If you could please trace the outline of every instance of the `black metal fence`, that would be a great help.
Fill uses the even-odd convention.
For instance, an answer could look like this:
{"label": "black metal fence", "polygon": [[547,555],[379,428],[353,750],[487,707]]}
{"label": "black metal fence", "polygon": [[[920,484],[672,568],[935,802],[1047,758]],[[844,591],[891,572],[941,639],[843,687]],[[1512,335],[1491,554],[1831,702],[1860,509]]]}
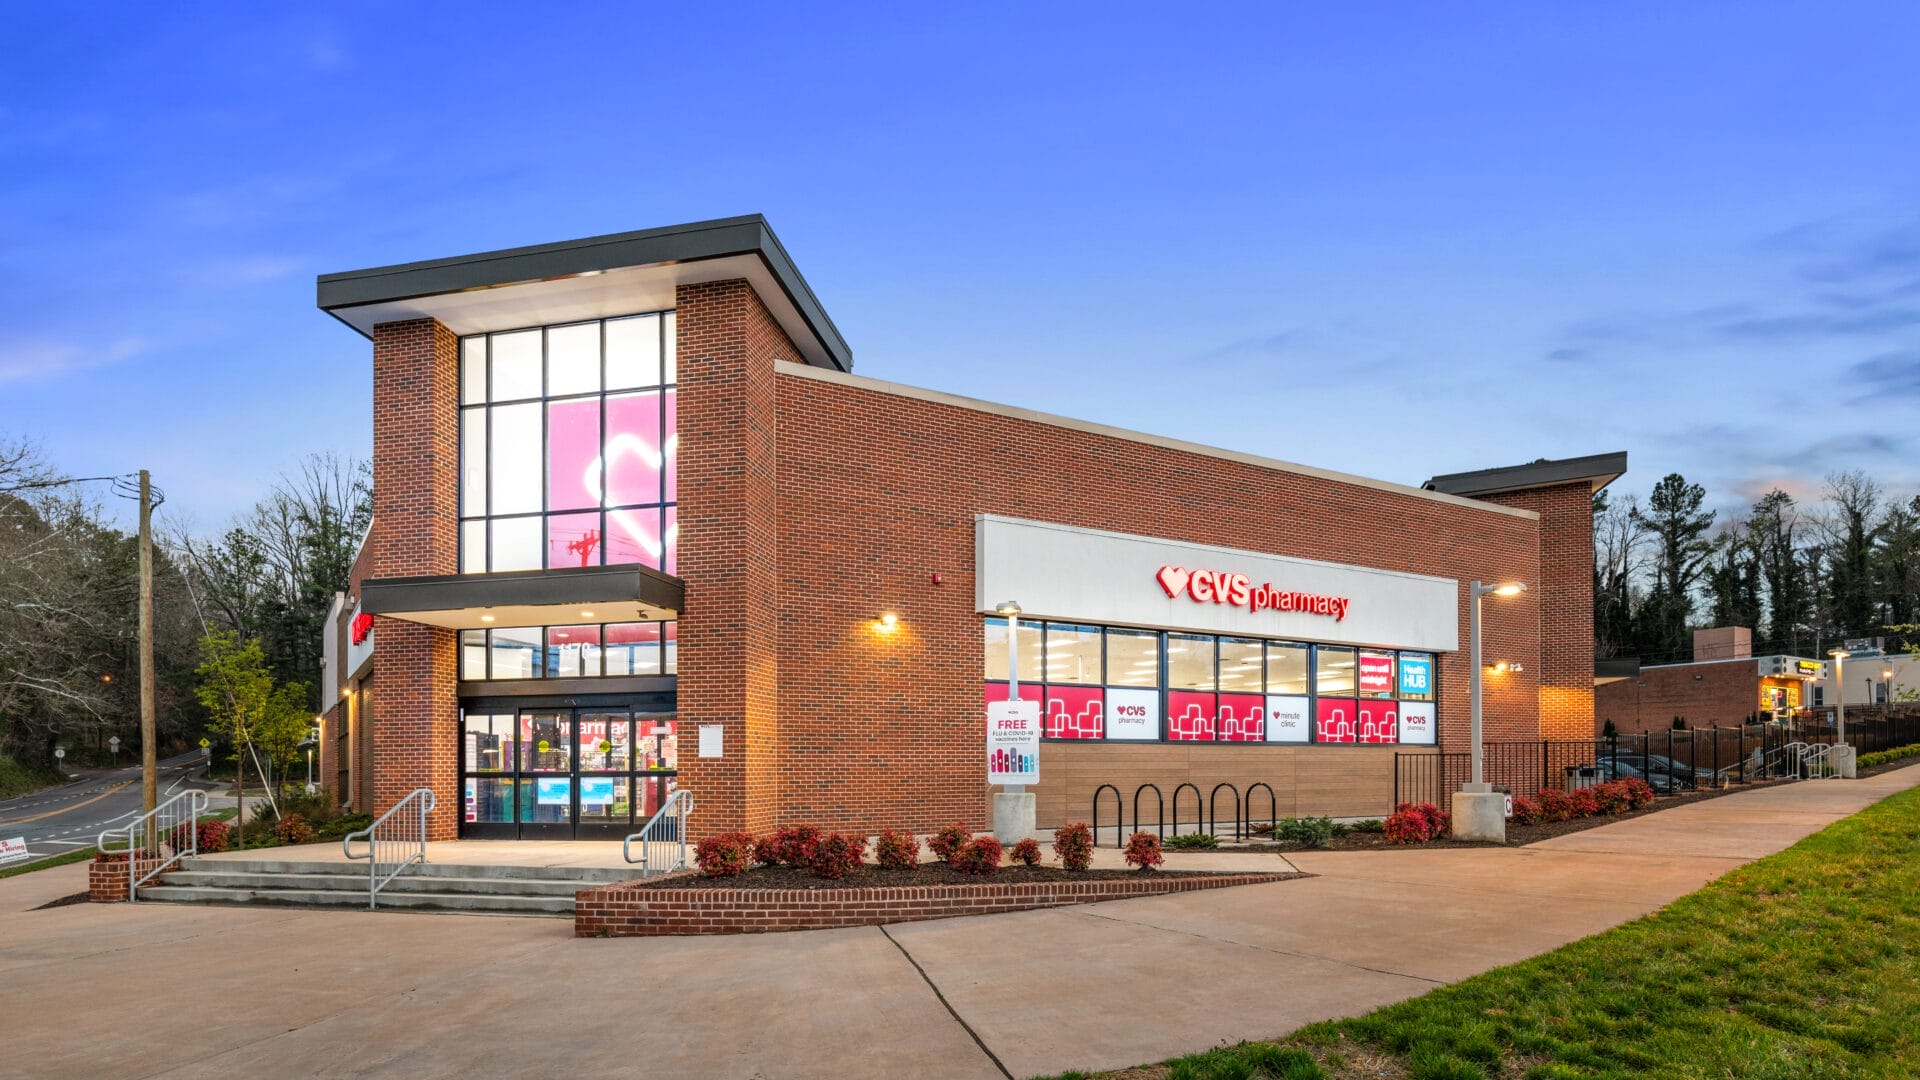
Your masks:
{"label": "black metal fence", "polygon": [[[1484,750],[1483,775],[1485,782],[1525,796],[1543,789],[1567,790],[1584,784],[1634,777],[1647,781],[1659,794],[1675,794],[1705,788],[1788,777],[1799,759],[1782,751],[1793,743],[1831,744],[1837,741],[1833,723],[1816,720],[1795,723],[1698,728],[1585,739],[1487,743]],[[1472,775],[1469,752],[1448,750],[1436,753],[1395,753],[1393,804],[1428,802],[1440,805]],[[1920,716],[1893,716],[1848,721],[1845,741],[1862,754],[1920,742]]]}

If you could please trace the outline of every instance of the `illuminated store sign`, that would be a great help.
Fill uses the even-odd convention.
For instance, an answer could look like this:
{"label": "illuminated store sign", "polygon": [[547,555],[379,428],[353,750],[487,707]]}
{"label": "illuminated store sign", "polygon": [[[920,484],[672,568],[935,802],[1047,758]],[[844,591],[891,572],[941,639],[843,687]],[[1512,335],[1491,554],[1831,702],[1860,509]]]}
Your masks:
{"label": "illuminated store sign", "polygon": [[1247,575],[1223,571],[1192,570],[1170,565],[1161,567],[1155,576],[1170,599],[1185,593],[1199,603],[1223,603],[1257,612],[1264,610],[1295,611],[1333,617],[1337,622],[1345,619],[1351,602],[1349,598],[1282,590],[1269,583],[1255,586]]}
{"label": "illuminated store sign", "polygon": [[[1460,648],[1460,582],[1453,579],[985,514],[975,517],[975,610],[990,616],[1003,601],[1018,601],[1028,618],[1396,650],[1443,654]],[[1218,722],[1179,714],[1168,719],[1156,708],[1156,721],[1174,720],[1178,730],[1204,732]],[[1252,716],[1235,714],[1235,731],[1252,731]]]}

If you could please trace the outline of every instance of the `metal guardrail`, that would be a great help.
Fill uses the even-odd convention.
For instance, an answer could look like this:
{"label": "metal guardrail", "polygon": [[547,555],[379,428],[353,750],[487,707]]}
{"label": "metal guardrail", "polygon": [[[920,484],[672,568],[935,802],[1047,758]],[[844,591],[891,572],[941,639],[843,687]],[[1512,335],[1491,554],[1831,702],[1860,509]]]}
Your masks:
{"label": "metal guardrail", "polygon": [[[640,830],[626,837],[623,842],[623,856],[628,863],[640,863],[642,878],[685,868],[689,865],[687,837],[689,820],[694,806],[693,792],[688,789],[676,790]],[[633,846],[637,840],[640,845],[639,858],[634,857]]]}
{"label": "metal guardrail", "polygon": [[[342,841],[343,853],[348,860],[366,859],[369,863],[369,910],[376,909],[378,891],[399,874],[416,863],[426,863],[427,819],[436,804],[432,789],[420,788],[411,792],[378,818],[366,829],[348,834]],[[352,846],[357,840],[365,841],[368,846],[364,854],[355,853]],[[383,866],[393,867],[383,876],[381,872]]]}
{"label": "metal guardrail", "polygon": [[197,819],[207,809],[207,795],[197,788],[180,792],[125,826],[103,830],[95,840],[99,852],[112,853],[108,845],[112,838],[123,836],[129,871],[129,902],[138,902],[138,888],[184,858],[197,854]]}

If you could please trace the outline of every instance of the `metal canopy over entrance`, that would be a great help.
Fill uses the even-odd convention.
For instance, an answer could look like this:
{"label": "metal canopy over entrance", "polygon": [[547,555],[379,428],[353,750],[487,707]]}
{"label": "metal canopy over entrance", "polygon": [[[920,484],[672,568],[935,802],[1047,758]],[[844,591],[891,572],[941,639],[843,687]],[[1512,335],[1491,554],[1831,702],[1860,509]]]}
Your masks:
{"label": "metal canopy over entrance", "polygon": [[471,699],[462,703],[460,730],[462,838],[521,839],[619,839],[633,832],[657,811],[677,787],[677,723],[672,694],[650,694],[637,697],[586,697],[559,699]]}
{"label": "metal canopy over entrance", "polygon": [[478,629],[490,626],[565,625],[584,620],[606,623],[676,619],[684,603],[684,583],[679,578],[639,564],[499,573],[370,579],[361,584],[362,612],[452,629]]}

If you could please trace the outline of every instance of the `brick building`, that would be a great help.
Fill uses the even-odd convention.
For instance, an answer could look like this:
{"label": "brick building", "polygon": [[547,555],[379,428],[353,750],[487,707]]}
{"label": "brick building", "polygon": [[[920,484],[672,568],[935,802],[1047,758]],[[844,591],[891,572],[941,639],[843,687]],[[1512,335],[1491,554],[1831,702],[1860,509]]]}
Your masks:
{"label": "brick building", "polygon": [[752,216],[321,277],[318,305],[373,342],[375,520],[330,630],[324,774],[341,800],[379,811],[419,786],[436,792],[435,836],[614,837],[633,831],[676,788],[696,793],[695,833],[800,821],[853,830],[987,822],[987,705],[1010,698],[1009,673],[1041,713],[1036,763],[1039,824],[1087,817],[1096,788],[1267,786],[1281,814],[1379,815],[1389,809],[1393,753],[1463,745],[1467,726],[1466,583],[1521,581],[1525,594],[1487,603],[1488,738],[1581,737],[1593,730],[1590,496],[1625,470],[1623,453],[1439,477],[1415,488],[855,376],[849,348],[762,218]]}
{"label": "brick building", "polygon": [[1695,631],[1692,662],[1639,667],[1637,675],[1603,682],[1596,690],[1595,721],[1602,729],[1608,721],[1622,734],[1672,730],[1677,719],[1689,727],[1729,726],[1747,723],[1787,719],[1800,711],[1821,705],[1818,687],[1829,665],[1819,659],[1784,655],[1752,656],[1750,629],[1724,627]]}

